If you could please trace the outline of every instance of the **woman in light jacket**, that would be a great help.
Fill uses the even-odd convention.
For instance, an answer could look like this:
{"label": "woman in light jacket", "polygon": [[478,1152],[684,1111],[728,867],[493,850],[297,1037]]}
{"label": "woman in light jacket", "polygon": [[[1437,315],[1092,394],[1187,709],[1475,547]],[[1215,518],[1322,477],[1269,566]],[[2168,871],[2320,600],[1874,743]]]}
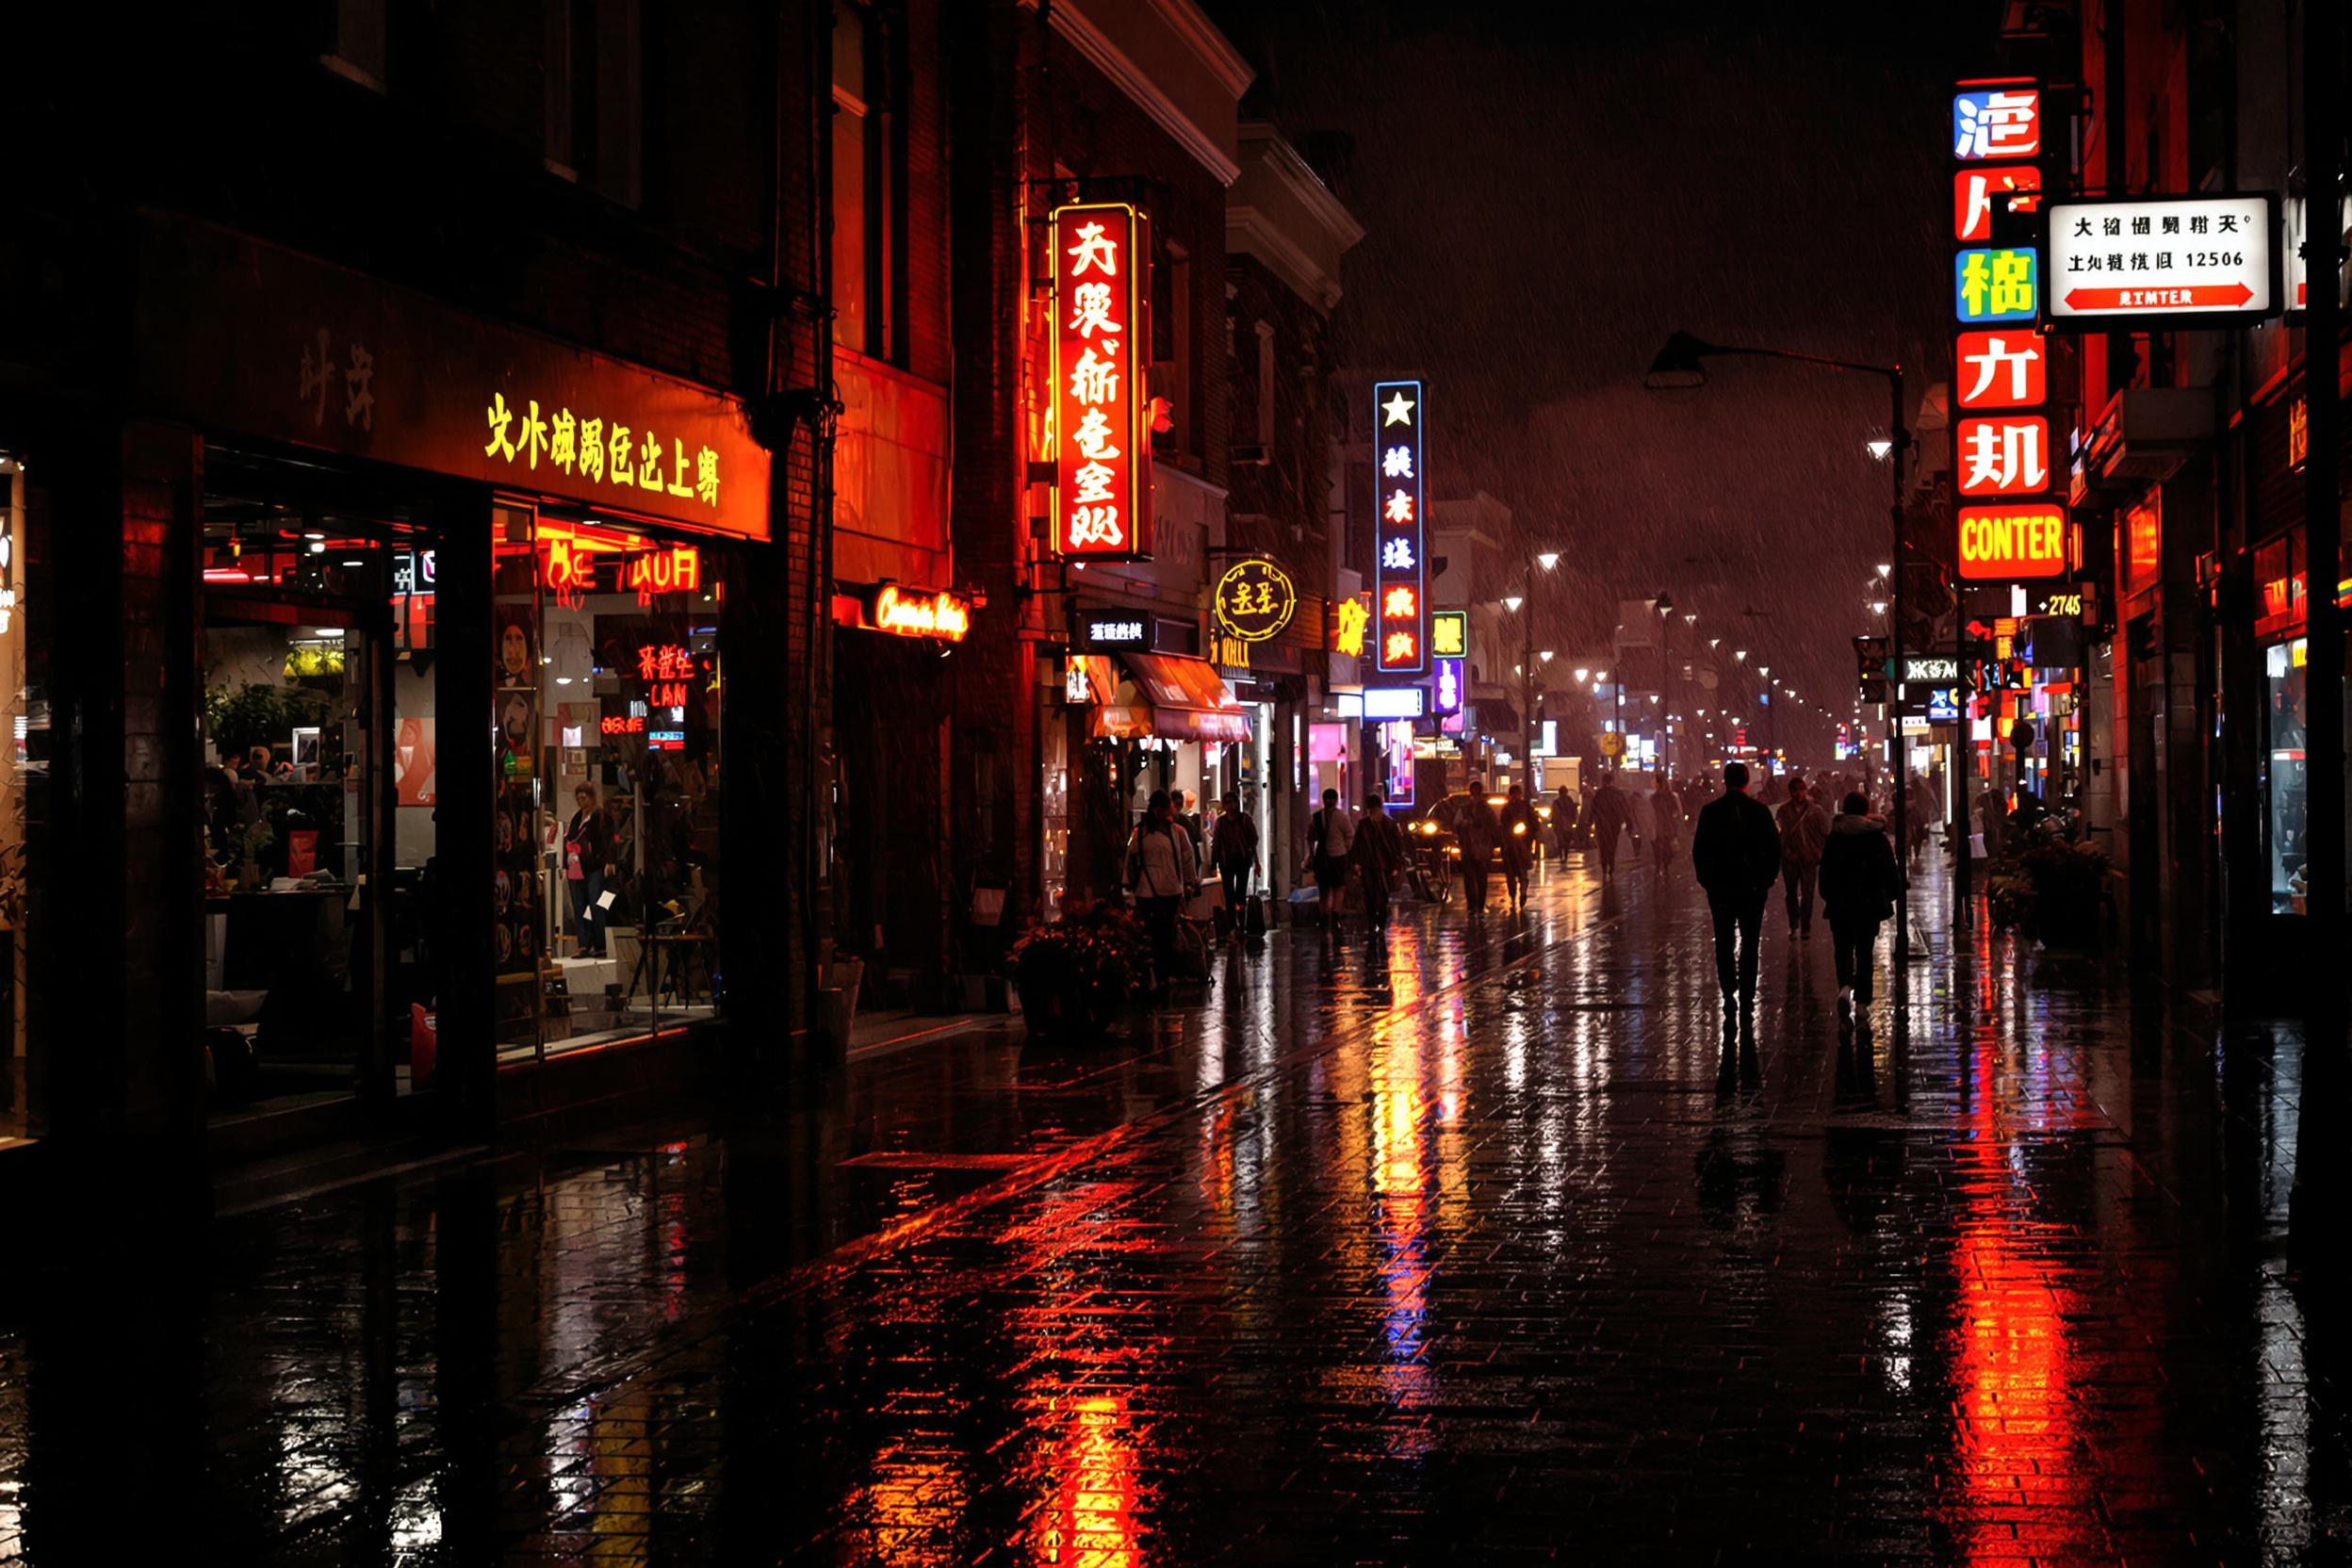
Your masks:
{"label": "woman in light jacket", "polygon": [[1155,989],[1166,990],[1170,975],[1180,902],[1198,890],[1200,874],[1190,835],[1176,824],[1168,792],[1155,790],[1127,848],[1126,881],[1152,940]]}

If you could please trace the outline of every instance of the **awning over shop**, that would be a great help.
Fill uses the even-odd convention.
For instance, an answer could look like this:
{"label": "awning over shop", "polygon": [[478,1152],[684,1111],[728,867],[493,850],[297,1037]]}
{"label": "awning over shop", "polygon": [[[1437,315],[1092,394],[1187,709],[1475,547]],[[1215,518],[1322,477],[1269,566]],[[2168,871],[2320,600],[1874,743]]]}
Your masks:
{"label": "awning over shop", "polygon": [[1095,708],[1090,732],[1099,737],[1124,739],[1156,738],[1221,743],[1245,742],[1250,738],[1250,719],[1213,665],[1204,660],[1178,655],[1120,652],[1116,658],[1126,673],[1113,693]]}

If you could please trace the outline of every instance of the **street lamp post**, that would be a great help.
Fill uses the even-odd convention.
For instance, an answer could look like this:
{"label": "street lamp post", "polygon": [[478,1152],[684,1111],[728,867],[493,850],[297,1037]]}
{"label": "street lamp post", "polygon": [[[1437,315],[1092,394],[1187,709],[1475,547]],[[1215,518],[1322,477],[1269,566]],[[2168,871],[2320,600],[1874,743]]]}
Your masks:
{"label": "street lamp post", "polygon": [[1659,771],[1662,776],[1671,777],[1672,745],[1671,650],[1671,630],[1674,605],[1662,588],[1656,596],[1656,607],[1661,618],[1661,643],[1659,703],[1661,711],[1660,729]]}
{"label": "street lamp post", "polygon": [[1535,653],[1534,639],[1536,567],[1547,573],[1555,569],[1560,557],[1560,552],[1543,551],[1534,556],[1527,564],[1527,589],[1524,600],[1522,683],[1523,769],[1527,798],[1531,801],[1541,792],[1533,750],[1536,724],[1534,710]]}
{"label": "street lamp post", "polygon": [[[1720,356],[1764,357],[1817,366],[1838,371],[1879,376],[1888,384],[1890,415],[1887,432],[1891,478],[1889,522],[1895,569],[1891,578],[1892,621],[1889,630],[1890,653],[1897,675],[1902,671],[1904,607],[1903,504],[1906,463],[1912,443],[1905,423],[1903,379],[1901,365],[1879,366],[1759,347],[1728,347],[1709,343],[1679,331],[1671,335],[1645,375],[1645,385],[1654,390],[1692,388],[1705,384],[1704,359]],[[1901,702],[1891,703],[1888,719],[1890,763],[1894,794],[1893,824],[1897,856],[1906,855],[1908,813],[1902,756]],[[1907,975],[1908,951],[1907,890],[1897,910],[1893,965],[1899,982]],[[1955,936],[1964,925],[1964,911],[1954,906]]]}

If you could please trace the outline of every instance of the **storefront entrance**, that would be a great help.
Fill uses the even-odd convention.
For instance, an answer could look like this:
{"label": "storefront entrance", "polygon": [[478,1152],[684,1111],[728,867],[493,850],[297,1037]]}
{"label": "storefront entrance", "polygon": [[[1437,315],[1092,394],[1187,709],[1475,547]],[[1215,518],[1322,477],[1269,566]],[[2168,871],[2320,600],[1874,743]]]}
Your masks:
{"label": "storefront entrance", "polygon": [[397,865],[393,814],[401,764],[395,753],[395,662],[411,657],[395,629],[394,563],[433,557],[416,514],[316,466],[215,449],[208,451],[204,497],[199,661],[203,778],[202,933],[206,1106],[215,1122],[404,1093],[416,1086],[403,1020],[417,992],[422,922],[414,906],[426,867]]}

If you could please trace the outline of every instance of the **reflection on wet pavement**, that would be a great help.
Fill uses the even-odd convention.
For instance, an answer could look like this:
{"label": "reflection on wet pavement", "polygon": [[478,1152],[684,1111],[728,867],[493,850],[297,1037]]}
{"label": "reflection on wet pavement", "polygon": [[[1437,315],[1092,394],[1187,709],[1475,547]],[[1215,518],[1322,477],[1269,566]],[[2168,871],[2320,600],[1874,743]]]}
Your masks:
{"label": "reflection on wet pavement", "polygon": [[2352,1463],[2335,1361],[2343,1324],[2306,1311],[2279,1263],[2301,1046],[2291,1028],[2208,1024],[1992,935],[1928,932],[1908,996],[1840,1037],[1826,948],[1768,938],[1756,1050],[1723,1057],[1701,899],[1684,877],[1629,876],[1606,894],[1574,866],[1555,871],[1524,918],[1406,909],[1384,944],[1298,930],[1217,956],[1206,991],[1091,1048],[1031,1048],[1014,1027],[919,1042],[825,1085],[733,1096],[716,1122],[662,1124],[539,1155],[386,1178],[215,1224],[201,1245],[16,1295],[0,1322],[0,1557],[44,1561],[147,1560],[1189,1563],[1850,1557],[1961,1561],[2320,1561],[2345,1553]]}

